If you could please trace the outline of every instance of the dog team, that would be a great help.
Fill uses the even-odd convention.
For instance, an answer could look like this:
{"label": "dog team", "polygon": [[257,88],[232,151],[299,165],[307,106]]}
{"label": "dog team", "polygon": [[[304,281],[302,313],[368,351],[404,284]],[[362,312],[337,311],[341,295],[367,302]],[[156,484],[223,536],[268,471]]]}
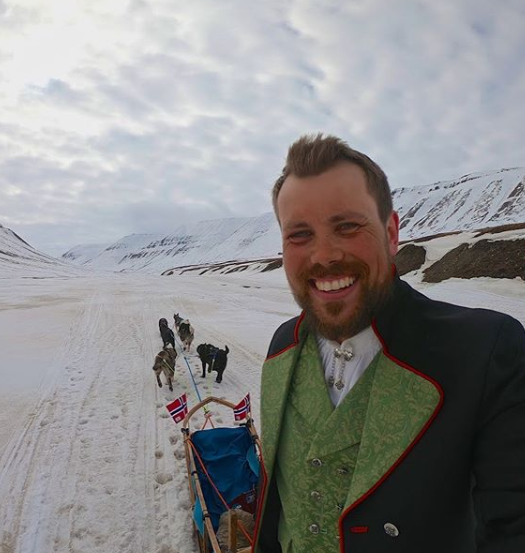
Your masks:
{"label": "dog team", "polygon": [[[159,375],[163,373],[170,391],[173,391],[173,380],[177,355],[175,347],[175,334],[164,317],[159,320],[159,329],[163,343],[163,349],[156,355],[153,367],[159,388],[163,386]],[[216,382],[221,384],[223,374],[227,364],[228,347],[221,349],[211,344],[204,343],[197,346],[197,352],[202,364],[202,378],[206,377],[206,367],[209,374],[213,371],[217,372]],[[177,312],[174,316],[174,325],[182,345],[182,351],[189,351],[194,338],[194,330],[188,319],[183,319]]]}

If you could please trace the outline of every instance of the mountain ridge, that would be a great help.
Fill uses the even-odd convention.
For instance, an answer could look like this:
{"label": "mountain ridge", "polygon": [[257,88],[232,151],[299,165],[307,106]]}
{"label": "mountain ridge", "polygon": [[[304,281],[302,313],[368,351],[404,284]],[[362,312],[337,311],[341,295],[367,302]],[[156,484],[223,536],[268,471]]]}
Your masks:
{"label": "mountain ridge", "polygon": [[[280,228],[273,212],[268,212],[258,216],[196,221],[179,226],[170,233],[144,234],[130,234],[110,244],[90,244],[76,246],[57,259],[37,251],[10,229],[0,224],[0,265],[3,275],[23,274],[33,266],[37,275],[59,275],[84,274],[95,271],[134,272],[165,274],[174,269],[239,261],[271,260],[279,257],[282,249]],[[425,237],[525,223],[525,168],[507,168],[494,171],[465,174],[457,180],[436,182],[427,185],[392,190],[394,205],[400,216],[400,238],[401,242],[416,241]]]}
{"label": "mountain ridge", "polygon": [[0,224],[0,278],[8,278],[14,276],[21,276],[31,278],[64,277],[78,276],[86,273],[85,269],[75,266],[63,260],[58,259],[41,252],[35,249],[12,230]]}
{"label": "mountain ridge", "polygon": [[[162,272],[182,266],[224,262],[236,259],[251,260],[274,257],[281,251],[281,239],[279,226],[272,211],[259,216],[221,219],[196,222],[179,227],[169,234],[159,235],[147,243],[138,237],[134,245],[131,236],[143,237],[148,235],[131,235],[123,238],[89,259],[84,255],[84,265],[118,271]],[[516,167],[466,174],[454,180],[436,182],[426,185],[392,189],[394,206],[400,217],[400,239],[405,241],[446,232],[475,230],[486,227],[493,227],[525,221],[525,168]],[[119,258],[106,252],[121,250],[126,253]]]}

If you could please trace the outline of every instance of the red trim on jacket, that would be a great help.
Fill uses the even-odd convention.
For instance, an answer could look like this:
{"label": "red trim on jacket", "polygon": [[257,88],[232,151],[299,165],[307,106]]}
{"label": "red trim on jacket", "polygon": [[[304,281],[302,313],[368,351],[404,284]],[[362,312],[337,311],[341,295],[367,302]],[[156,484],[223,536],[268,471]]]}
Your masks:
{"label": "red trim on jacket", "polygon": [[304,310],[300,315],[296,323],[294,330],[294,342],[288,346],[274,354],[267,357],[266,360],[272,359],[276,357],[297,346],[299,342],[299,329],[300,325],[304,319],[305,315]]}
{"label": "red trim on jacket", "polygon": [[444,393],[440,385],[433,379],[427,375],[419,371],[390,354],[384,341],[377,328],[375,319],[373,320],[372,327],[383,348],[383,352],[386,356],[397,364],[430,382],[437,390],[440,396],[440,400],[432,415],[413,441],[384,475],[363,495],[359,498],[342,513],[339,519],[340,548],[340,552],[344,553],[344,535],[343,522],[347,515],[377,490],[378,487],[388,478],[414,447],[434,421],[442,406],[444,401]]}
{"label": "red trim on jacket", "polygon": [[262,473],[262,488],[259,495],[258,500],[257,510],[252,544],[250,549],[251,553],[255,553],[255,548],[258,541],[258,536],[262,519],[263,503],[265,499],[268,486],[267,475],[264,464],[262,453],[262,450],[260,453],[260,465]]}
{"label": "red trim on jacket", "polygon": [[304,319],[305,317],[305,311],[302,311],[299,317],[295,327],[294,330],[294,336],[295,344],[299,344],[299,329],[300,325]]}
{"label": "red trim on jacket", "polygon": [[[262,453],[261,450],[260,463],[262,474],[262,487],[260,491],[260,496],[258,499],[258,503],[251,552],[254,553],[258,538],[262,518],[263,504],[266,498],[268,483],[267,473],[264,464]],[[304,310],[300,315],[296,323],[294,330],[294,343],[273,355],[266,357],[267,360],[276,357],[298,345],[299,341],[299,329],[300,325],[304,319],[305,315]]]}

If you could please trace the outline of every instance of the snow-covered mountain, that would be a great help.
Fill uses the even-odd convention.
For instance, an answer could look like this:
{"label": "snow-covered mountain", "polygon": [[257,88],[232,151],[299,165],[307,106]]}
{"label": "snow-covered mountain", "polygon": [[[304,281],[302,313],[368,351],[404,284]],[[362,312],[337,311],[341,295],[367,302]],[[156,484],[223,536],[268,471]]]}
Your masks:
{"label": "snow-covered mountain", "polygon": [[73,262],[78,265],[81,265],[89,261],[100,254],[101,250],[102,252],[112,244],[107,243],[105,244],[94,244],[80,245],[76,247],[71,249],[66,253],[62,255],[62,259],[67,260],[65,261]]}
{"label": "snow-covered mountain", "polygon": [[[127,236],[108,247],[97,250],[90,246],[78,246],[65,254],[62,258],[94,268],[121,271],[141,271],[158,273],[175,267],[238,260],[250,260],[276,257],[281,249],[280,229],[272,212],[256,217],[234,218],[197,222],[177,228],[173,233],[166,235],[135,235]],[[394,206],[400,215],[401,241],[452,231],[466,231],[512,223],[525,222],[525,168],[513,168],[490,172],[469,174],[455,180],[408,188],[393,189]]]}
{"label": "snow-covered mountain", "polygon": [[238,260],[250,260],[268,257],[276,257],[279,253],[281,245],[279,227],[272,212],[257,217],[245,218],[231,218],[197,222],[179,227],[170,235],[133,235],[127,236],[89,258],[89,253],[86,246],[78,246],[63,255],[63,259],[83,260],[82,264],[87,267],[100,268],[121,271],[141,271],[157,273],[176,267],[205,263]]}
{"label": "snow-covered mountain", "polygon": [[417,238],[444,232],[470,230],[516,223],[525,222],[525,168],[511,168],[488,173],[472,173],[453,181],[439,182],[425,186],[393,189],[393,197],[394,205],[400,216],[401,239]]}
{"label": "snow-covered mountain", "polygon": [[133,270],[133,265],[132,260],[136,258],[141,258],[146,252],[154,250],[166,236],[159,234],[133,234],[124,237],[112,244],[96,252],[90,257],[84,246],[79,246],[69,251],[61,257],[65,258],[71,251],[75,251],[79,258],[83,258],[82,265],[87,266],[91,266],[98,269],[106,269],[118,271],[129,269]]}
{"label": "snow-covered mountain", "polygon": [[74,276],[85,274],[85,270],[65,262],[42,253],[36,250],[11,230],[5,227],[0,224],[0,278],[5,278],[17,276],[23,277],[40,278],[70,276]]}

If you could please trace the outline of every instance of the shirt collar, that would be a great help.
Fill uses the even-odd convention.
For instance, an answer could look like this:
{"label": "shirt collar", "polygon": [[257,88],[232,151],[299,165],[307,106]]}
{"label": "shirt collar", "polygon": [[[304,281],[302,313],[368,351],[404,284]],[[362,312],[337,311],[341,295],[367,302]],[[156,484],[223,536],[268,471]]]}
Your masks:
{"label": "shirt collar", "polygon": [[368,353],[372,353],[375,355],[381,348],[381,344],[374,332],[371,325],[356,335],[345,340],[340,344],[336,341],[327,339],[317,334],[316,335],[317,342],[320,350],[325,353],[332,353],[337,348],[341,350],[348,350],[352,351],[354,356],[363,356]]}

